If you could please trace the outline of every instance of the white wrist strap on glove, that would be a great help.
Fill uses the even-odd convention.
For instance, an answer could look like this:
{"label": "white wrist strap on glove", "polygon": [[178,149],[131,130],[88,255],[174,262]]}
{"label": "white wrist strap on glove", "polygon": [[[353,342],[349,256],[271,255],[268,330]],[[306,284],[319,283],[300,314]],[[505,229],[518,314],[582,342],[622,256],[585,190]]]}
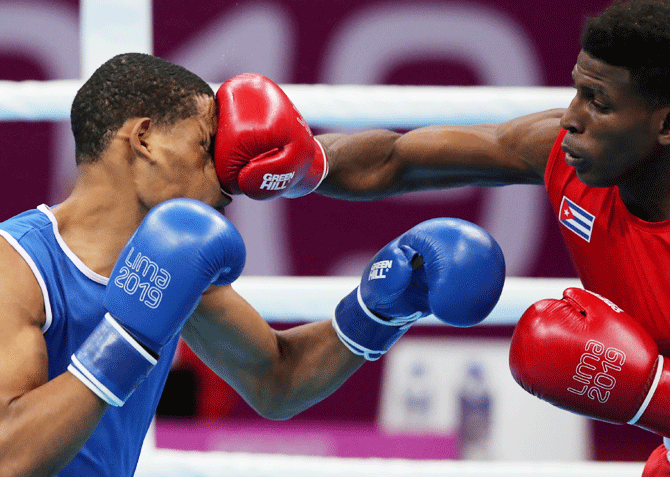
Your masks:
{"label": "white wrist strap on glove", "polygon": [[406,317],[397,317],[390,320],[384,320],[373,313],[364,303],[360,293],[360,288],[358,287],[339,302],[335,312],[332,323],[337,335],[346,347],[355,354],[362,356],[371,361],[379,359],[410,327],[416,320],[424,315],[420,312],[416,312]]}

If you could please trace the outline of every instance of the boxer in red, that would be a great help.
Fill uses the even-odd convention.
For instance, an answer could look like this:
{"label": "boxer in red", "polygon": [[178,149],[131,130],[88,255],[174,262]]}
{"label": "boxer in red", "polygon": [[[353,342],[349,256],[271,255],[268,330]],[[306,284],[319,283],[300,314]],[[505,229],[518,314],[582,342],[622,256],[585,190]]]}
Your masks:
{"label": "boxer in red", "polygon": [[[601,304],[594,295],[568,291],[561,306],[533,306],[528,314],[548,320],[552,327],[566,327],[555,336],[570,336],[569,342],[536,343],[538,330],[530,325],[518,328],[515,342],[523,351],[513,349],[511,368],[524,387],[571,411],[618,422],[634,422],[666,437],[670,428],[670,410],[661,404],[668,400],[665,365],[658,355],[670,356],[670,194],[670,4],[659,0],[632,0],[616,2],[584,24],[580,51],[572,74],[576,96],[566,109],[539,112],[498,124],[423,127],[403,134],[385,130],[318,135],[314,144],[308,141],[309,157],[301,160],[295,177],[282,183],[289,191],[299,176],[308,177],[308,184],[300,186],[300,195],[315,187],[318,194],[350,200],[373,200],[412,191],[471,185],[544,184],[584,288],[605,297],[627,313],[624,323],[593,328],[581,323],[584,319],[614,321],[624,316]],[[574,394],[563,385],[561,398],[546,376],[559,370],[569,382],[583,354],[590,351],[599,359],[611,357],[610,370],[598,379],[606,387],[618,383],[611,389],[599,389],[586,373],[568,387],[578,390],[588,388],[578,405]],[[567,345],[578,359],[543,369],[543,360],[535,361],[534,346],[564,350]],[[647,462],[644,477],[670,475],[666,446],[660,446]],[[286,174],[286,167],[265,169],[263,173]],[[601,391],[611,392],[606,404],[597,400]],[[608,344],[614,328],[619,333],[616,344]],[[614,366],[620,366],[622,375],[615,376]],[[621,364],[619,350],[628,358]],[[327,167],[320,159],[325,152]],[[611,330],[600,336],[601,328]]]}

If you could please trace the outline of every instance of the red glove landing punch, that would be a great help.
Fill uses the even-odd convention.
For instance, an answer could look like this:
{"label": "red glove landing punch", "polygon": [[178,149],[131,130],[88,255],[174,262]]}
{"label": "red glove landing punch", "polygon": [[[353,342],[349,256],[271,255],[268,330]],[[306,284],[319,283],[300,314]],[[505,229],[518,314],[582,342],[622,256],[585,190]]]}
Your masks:
{"label": "red glove landing punch", "polygon": [[244,194],[253,199],[260,200],[272,199],[281,196],[290,198],[303,196],[317,188],[328,172],[328,162],[323,148],[313,136],[308,125],[281,88],[264,76],[252,73],[244,73],[236,76],[222,84],[217,93],[219,107],[218,118],[218,128],[215,138],[215,149],[214,153],[216,168],[223,189],[230,194]]}

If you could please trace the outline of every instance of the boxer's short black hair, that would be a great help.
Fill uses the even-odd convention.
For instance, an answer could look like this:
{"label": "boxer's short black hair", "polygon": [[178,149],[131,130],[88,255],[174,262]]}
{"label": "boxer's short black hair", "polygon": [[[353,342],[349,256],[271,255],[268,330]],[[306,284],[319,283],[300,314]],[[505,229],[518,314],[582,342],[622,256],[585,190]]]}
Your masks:
{"label": "boxer's short black hair", "polygon": [[670,5],[667,1],[657,0],[617,0],[598,15],[587,19],[584,26],[581,38],[581,49],[594,57],[611,65],[629,69],[635,90],[653,106],[660,106],[670,104]]}
{"label": "boxer's short black hair", "polygon": [[205,81],[195,74],[180,66],[151,55],[138,53],[126,53],[114,57],[99,67],[77,92],[71,108],[71,125],[75,143],[75,151],[77,164],[96,161],[108,146],[116,133],[126,120],[137,117],[149,117],[155,124],[168,126],[197,114],[197,98],[204,96],[215,97],[213,90]]}

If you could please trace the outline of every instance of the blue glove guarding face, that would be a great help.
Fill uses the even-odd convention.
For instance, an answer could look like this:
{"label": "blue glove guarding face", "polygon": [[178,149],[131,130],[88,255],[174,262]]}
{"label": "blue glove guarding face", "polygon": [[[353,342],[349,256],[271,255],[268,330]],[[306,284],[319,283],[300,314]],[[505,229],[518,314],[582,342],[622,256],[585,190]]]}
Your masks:
{"label": "blue glove guarding face", "polygon": [[122,251],[110,277],[104,302],[107,309],[117,321],[146,347],[156,353],[177,333],[198,303],[204,290],[211,284],[224,285],[231,283],[240,276],[245,263],[246,253],[242,237],[233,225],[222,215],[210,206],[192,199],[172,199],[153,208]]}
{"label": "blue glove guarding face", "polygon": [[121,406],[156,363],[156,357],[167,343],[179,333],[210,284],[226,285],[238,278],[244,267],[246,253],[242,237],[232,224],[212,207],[193,199],[172,199],[153,208],[123,249],[110,276],[104,301],[108,313],[72,357],[68,369],[101,398],[114,406]]}

